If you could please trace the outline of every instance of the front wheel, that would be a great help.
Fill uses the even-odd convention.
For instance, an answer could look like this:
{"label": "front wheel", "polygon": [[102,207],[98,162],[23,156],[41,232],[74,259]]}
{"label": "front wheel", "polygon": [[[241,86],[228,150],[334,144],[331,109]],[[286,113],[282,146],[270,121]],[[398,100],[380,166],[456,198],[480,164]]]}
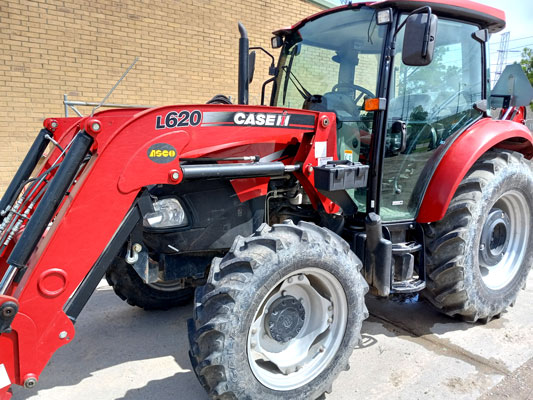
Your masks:
{"label": "front wheel", "polygon": [[425,296],[433,305],[448,315],[457,315],[468,321],[487,320],[500,315],[509,305],[514,303],[519,291],[525,284],[533,259],[533,176],[529,163],[521,154],[504,150],[495,150],[487,153],[478,160],[460,184],[443,220],[426,227],[428,281]]}
{"label": "front wheel", "polygon": [[333,381],[342,370],[348,368],[348,359],[360,339],[361,323],[369,315],[363,301],[368,288],[360,273],[361,263],[351,251],[347,243],[330,231],[302,221],[298,226],[290,223],[270,227],[265,225],[254,235],[248,238],[237,238],[231,250],[224,258],[213,261],[207,284],[196,291],[194,317],[189,322],[190,356],[194,371],[212,399],[316,399],[331,388]]}
{"label": "front wheel", "polygon": [[160,281],[150,284],[145,283],[139,276],[132,266],[126,263],[123,257],[116,257],[114,261],[107,270],[106,277],[108,283],[113,289],[117,296],[131,305],[140,307],[146,310],[166,310],[170,308],[190,303],[194,294],[194,288],[190,287],[184,288],[180,281]]}

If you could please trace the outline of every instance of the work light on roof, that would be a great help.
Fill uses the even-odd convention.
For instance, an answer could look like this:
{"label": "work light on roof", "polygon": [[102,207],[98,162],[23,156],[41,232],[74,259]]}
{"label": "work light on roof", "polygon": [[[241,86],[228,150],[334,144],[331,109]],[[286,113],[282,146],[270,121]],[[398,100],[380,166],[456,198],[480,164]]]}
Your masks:
{"label": "work light on roof", "polygon": [[390,23],[392,20],[392,11],[389,7],[388,9],[379,10],[377,13],[377,23],[378,25],[382,25]]}

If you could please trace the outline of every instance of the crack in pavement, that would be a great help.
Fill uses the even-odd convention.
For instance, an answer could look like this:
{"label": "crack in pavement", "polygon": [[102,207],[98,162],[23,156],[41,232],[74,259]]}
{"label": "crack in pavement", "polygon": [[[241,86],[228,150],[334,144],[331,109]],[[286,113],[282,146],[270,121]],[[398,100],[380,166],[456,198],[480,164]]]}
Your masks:
{"label": "crack in pavement", "polygon": [[[383,324],[386,329],[392,331],[386,325],[391,326],[406,333],[406,339],[414,343],[421,345],[431,351],[438,354],[459,359],[472,365],[480,372],[491,374],[497,374],[507,376],[513,372],[503,365],[502,366],[500,361],[495,359],[489,359],[473,353],[459,346],[454,344],[448,339],[441,338],[432,333],[425,333],[421,334],[402,323],[397,321],[393,321],[385,317],[370,312],[370,316]],[[442,350],[443,348],[456,355],[455,357],[447,352]],[[429,346],[419,342],[421,340],[427,342]]]}

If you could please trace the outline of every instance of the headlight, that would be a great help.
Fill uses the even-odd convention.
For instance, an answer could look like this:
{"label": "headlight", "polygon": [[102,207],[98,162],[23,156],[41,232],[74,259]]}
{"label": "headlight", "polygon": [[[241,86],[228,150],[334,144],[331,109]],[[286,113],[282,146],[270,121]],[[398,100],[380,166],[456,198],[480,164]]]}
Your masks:
{"label": "headlight", "polygon": [[143,224],[145,227],[158,228],[162,228],[177,227],[187,225],[188,221],[182,206],[176,198],[166,198],[153,202],[154,212],[146,214],[143,220]]}

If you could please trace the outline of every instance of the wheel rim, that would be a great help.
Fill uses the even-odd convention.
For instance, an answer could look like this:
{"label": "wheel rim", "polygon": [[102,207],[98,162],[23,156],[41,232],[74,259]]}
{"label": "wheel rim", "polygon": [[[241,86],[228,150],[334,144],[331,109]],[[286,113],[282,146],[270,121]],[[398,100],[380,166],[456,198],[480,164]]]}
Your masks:
{"label": "wheel rim", "polygon": [[274,390],[283,391],[292,390],[308,383],[326,369],[339,349],[346,329],[348,310],[346,296],[342,286],[335,276],[324,270],[316,268],[303,268],[279,281],[263,300],[255,315],[248,333],[247,346],[247,353],[249,364],[256,378],[264,385]]}
{"label": "wheel rim", "polygon": [[509,191],[498,199],[489,213],[484,224],[480,240],[479,253],[479,260],[480,270],[484,284],[490,289],[499,290],[507,286],[517,274],[524,260],[529,236],[529,230],[530,212],[528,204],[523,194],[517,191]]}

